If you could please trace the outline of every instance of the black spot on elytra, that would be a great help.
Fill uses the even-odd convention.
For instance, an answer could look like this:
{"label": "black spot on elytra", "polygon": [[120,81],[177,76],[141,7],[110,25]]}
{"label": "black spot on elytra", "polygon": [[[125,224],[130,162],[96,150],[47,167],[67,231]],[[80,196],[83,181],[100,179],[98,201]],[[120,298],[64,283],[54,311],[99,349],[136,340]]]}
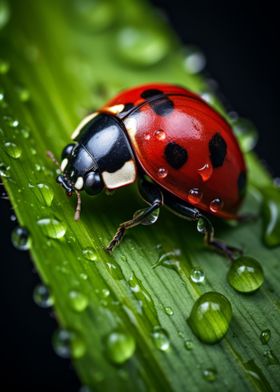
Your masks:
{"label": "black spot on elytra", "polygon": [[238,177],[237,183],[239,195],[241,197],[243,197],[245,194],[247,183],[247,173],[245,171],[241,171]]}
{"label": "black spot on elytra", "polygon": [[164,154],[167,161],[169,165],[175,169],[180,169],[186,162],[188,158],[188,154],[186,150],[175,142],[171,142],[165,147]]}
{"label": "black spot on elytra", "polygon": [[227,145],[220,133],[216,133],[209,142],[209,149],[211,162],[213,167],[216,168],[222,166],[224,162],[226,156],[227,150]]}
{"label": "black spot on elytra", "polygon": [[164,94],[161,90],[155,89],[146,89],[148,90],[144,90],[141,94],[141,97],[145,99],[147,99],[152,98],[156,96],[164,95]]}
{"label": "black spot on elytra", "polygon": [[153,111],[158,115],[163,116],[167,115],[174,110],[174,105],[172,101],[167,97],[162,97],[164,98],[160,98],[154,101],[149,102],[149,104]]}

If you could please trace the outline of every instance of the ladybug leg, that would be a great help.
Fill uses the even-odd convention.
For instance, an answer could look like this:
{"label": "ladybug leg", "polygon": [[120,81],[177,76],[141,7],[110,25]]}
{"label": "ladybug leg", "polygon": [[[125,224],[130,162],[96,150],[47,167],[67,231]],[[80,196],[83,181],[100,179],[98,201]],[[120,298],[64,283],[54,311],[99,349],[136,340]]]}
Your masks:
{"label": "ladybug leg", "polygon": [[139,189],[141,194],[144,198],[150,205],[149,207],[135,213],[133,218],[125,222],[121,223],[116,233],[106,249],[110,253],[121,241],[125,234],[127,230],[141,224],[150,224],[155,223],[155,220],[151,222],[147,223],[147,218],[156,210],[160,208],[163,204],[163,196],[160,190],[153,184],[146,181],[141,181],[139,185]]}
{"label": "ladybug leg", "polygon": [[207,246],[209,246],[221,252],[226,255],[229,259],[233,260],[235,258],[236,254],[242,254],[242,250],[238,248],[228,245],[224,242],[215,238],[214,235],[214,228],[212,224],[208,218],[203,215],[199,213],[199,216],[197,220],[197,229],[200,233],[204,234],[204,240]]}

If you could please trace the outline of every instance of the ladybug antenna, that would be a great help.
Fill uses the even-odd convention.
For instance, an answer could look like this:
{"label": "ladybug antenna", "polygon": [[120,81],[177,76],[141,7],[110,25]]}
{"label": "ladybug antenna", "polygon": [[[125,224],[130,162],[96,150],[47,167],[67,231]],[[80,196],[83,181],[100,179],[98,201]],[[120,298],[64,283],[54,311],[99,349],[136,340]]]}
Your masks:
{"label": "ladybug antenna", "polygon": [[59,163],[52,152],[48,150],[47,153],[48,158],[57,166],[60,167]]}
{"label": "ladybug antenna", "polygon": [[75,191],[75,192],[77,196],[77,203],[75,212],[74,216],[74,220],[77,221],[80,219],[81,211],[81,199],[80,192],[76,190]]}

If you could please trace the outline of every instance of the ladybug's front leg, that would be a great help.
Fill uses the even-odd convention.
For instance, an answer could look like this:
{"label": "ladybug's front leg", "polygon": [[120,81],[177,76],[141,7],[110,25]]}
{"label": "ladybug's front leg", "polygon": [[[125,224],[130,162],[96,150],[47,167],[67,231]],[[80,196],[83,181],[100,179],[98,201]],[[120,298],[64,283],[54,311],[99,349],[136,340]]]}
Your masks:
{"label": "ladybug's front leg", "polygon": [[141,194],[148,203],[151,204],[149,207],[136,212],[131,220],[121,223],[116,233],[106,249],[110,253],[120,242],[124,236],[127,230],[140,224],[144,224],[145,225],[154,223],[158,219],[149,220],[149,218],[155,210],[159,209],[163,204],[163,196],[160,190],[155,185],[144,180],[141,180],[139,184],[139,189]]}

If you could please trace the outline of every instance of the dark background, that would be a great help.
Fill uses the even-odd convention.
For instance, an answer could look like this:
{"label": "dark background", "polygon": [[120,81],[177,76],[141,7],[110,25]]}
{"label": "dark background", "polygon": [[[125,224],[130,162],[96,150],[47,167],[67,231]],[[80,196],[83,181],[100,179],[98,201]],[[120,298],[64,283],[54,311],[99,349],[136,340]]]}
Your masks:
{"label": "dark background", "polygon": [[[260,137],[257,149],[258,154],[264,159],[274,176],[280,176],[278,149],[278,123],[279,67],[277,34],[279,21],[277,20],[278,10],[266,1],[259,7],[257,3],[208,1],[152,0],[154,4],[166,11],[171,24],[184,43],[198,45],[207,57],[207,71],[219,84],[220,90],[238,113],[251,119],[258,128]],[[11,211],[8,202],[1,200],[0,207],[1,225],[0,248],[1,255],[0,276],[1,320],[0,324],[1,340],[1,356],[2,360],[0,385],[2,390],[26,390],[30,392],[41,390],[76,392],[80,386],[69,361],[61,359],[54,354],[51,345],[51,339],[56,323],[50,312],[37,307],[32,300],[33,288],[39,281],[30,261],[27,253],[15,250],[10,244],[10,233],[15,224],[10,219]]]}

